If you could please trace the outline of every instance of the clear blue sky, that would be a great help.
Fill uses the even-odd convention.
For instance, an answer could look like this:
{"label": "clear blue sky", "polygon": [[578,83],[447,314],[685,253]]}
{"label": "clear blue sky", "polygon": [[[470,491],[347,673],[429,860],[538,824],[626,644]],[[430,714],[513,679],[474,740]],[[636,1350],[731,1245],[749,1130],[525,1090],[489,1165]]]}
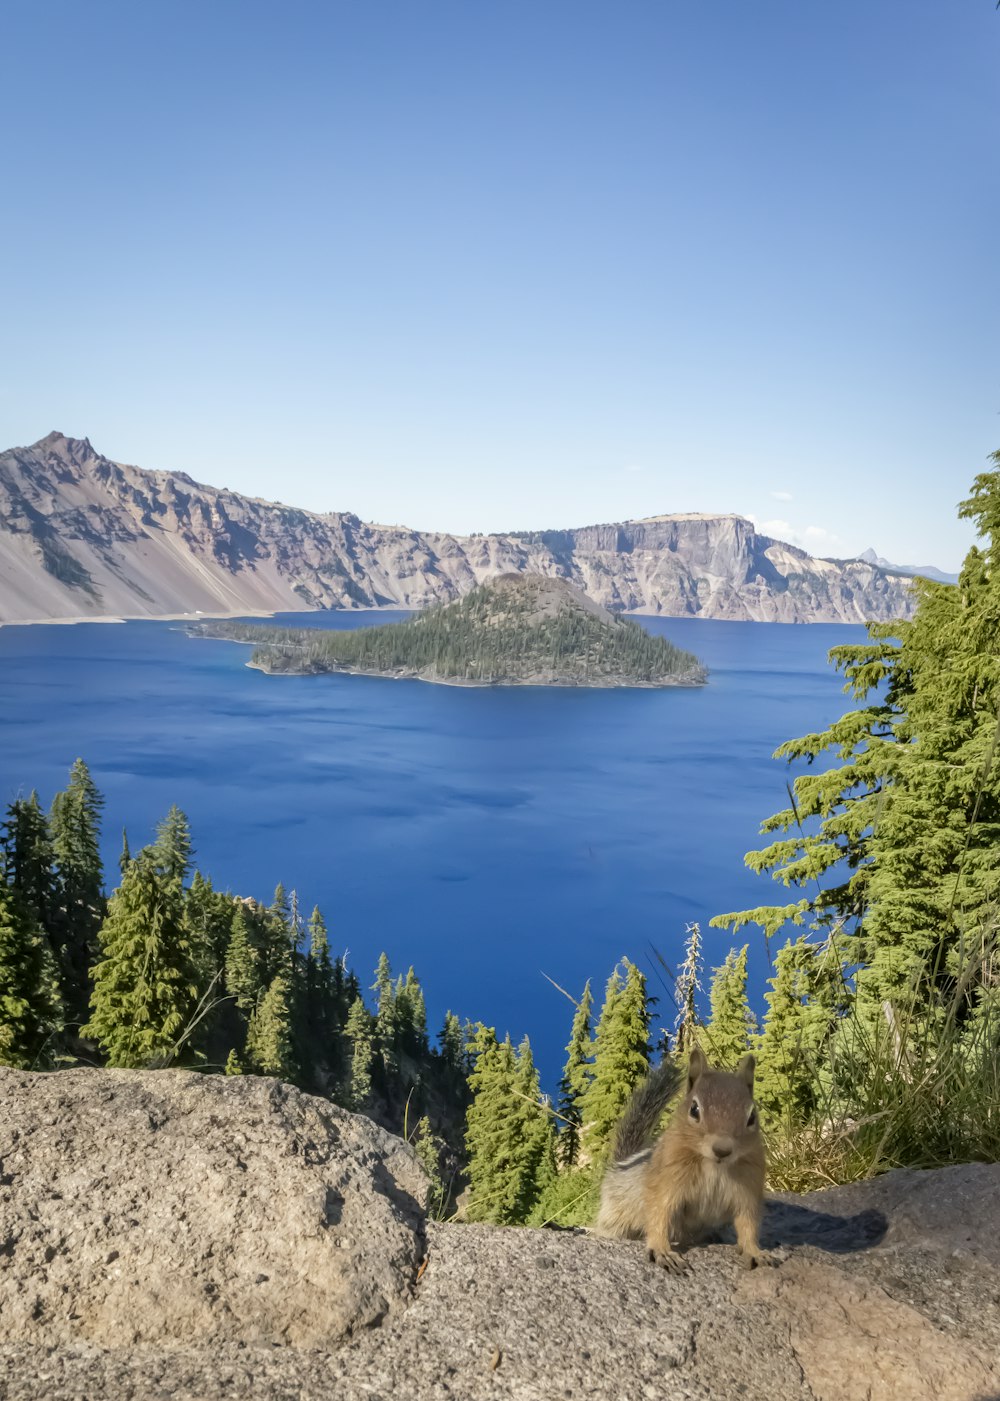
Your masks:
{"label": "clear blue sky", "polygon": [[953,508],[1000,439],[1000,19],[992,0],[714,0],[324,0],[10,0],[3,10],[0,445],[29,443],[53,428],[88,437],[109,456],[313,508],[460,531],[571,525],[680,510],[743,511],[823,553],[853,553],[871,544],[894,560],[955,567],[972,536]]}

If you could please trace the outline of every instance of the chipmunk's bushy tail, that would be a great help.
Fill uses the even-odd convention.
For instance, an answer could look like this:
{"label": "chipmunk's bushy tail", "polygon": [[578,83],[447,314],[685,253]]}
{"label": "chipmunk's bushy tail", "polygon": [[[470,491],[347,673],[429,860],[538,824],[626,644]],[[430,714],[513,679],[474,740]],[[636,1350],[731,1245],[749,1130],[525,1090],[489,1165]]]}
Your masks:
{"label": "chipmunk's bushy tail", "polygon": [[666,1057],[636,1089],[615,1131],[612,1143],[612,1161],[620,1163],[646,1148],[657,1129],[664,1110],[679,1088],[683,1077],[683,1072],[673,1060]]}

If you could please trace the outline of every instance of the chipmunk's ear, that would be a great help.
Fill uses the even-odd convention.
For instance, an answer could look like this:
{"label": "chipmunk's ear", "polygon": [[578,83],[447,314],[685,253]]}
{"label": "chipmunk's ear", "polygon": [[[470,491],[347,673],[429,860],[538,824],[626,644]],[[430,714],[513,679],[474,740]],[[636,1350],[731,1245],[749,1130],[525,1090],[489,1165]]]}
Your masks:
{"label": "chipmunk's ear", "polygon": [[690,1055],[688,1069],[688,1090],[690,1091],[700,1076],[704,1074],[708,1067],[706,1059],[701,1049],[695,1046]]}
{"label": "chipmunk's ear", "polygon": [[754,1083],[755,1065],[755,1058],[751,1055],[746,1055],[739,1062],[736,1072],[737,1076],[744,1081],[748,1088],[752,1091]]}

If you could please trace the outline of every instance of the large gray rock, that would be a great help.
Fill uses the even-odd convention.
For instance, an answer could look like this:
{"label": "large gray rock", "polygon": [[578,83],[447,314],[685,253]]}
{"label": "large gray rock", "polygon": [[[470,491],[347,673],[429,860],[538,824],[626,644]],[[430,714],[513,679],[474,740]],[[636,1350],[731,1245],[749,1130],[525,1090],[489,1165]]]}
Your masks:
{"label": "large gray rock", "polygon": [[331,1347],[359,1327],[376,1323],[408,1297],[424,1249],[423,1208],[426,1178],[408,1147],[373,1124],[275,1081],[253,1077],[208,1077],[181,1071],[144,1072],[75,1070],[47,1076],[0,1069],[0,1341],[58,1344],[87,1340],[105,1345],[249,1343]]}
{"label": "large gray rock", "polygon": [[[782,1262],[747,1273],[725,1243],[693,1250],[688,1274],[676,1278],[649,1264],[641,1245],[561,1232],[428,1223],[422,1232],[414,1200],[423,1188],[408,1149],[368,1124],[269,1081],[228,1082],[178,1074],[75,1073],[47,1078],[8,1074],[0,1081],[1,1220],[18,1222],[19,1238],[0,1237],[0,1396],[5,1401],[207,1401],[221,1396],[277,1401],[552,1401],[562,1397],[622,1401],[996,1401],[1000,1394],[1000,1266],[995,1242],[1000,1166],[974,1165],[934,1173],[898,1172],[868,1183],[772,1202],[764,1234]],[[109,1294],[111,1266],[95,1267],[107,1242],[137,1233],[126,1285]],[[332,1224],[317,1195],[332,1190],[337,1203]],[[210,1279],[218,1288],[210,1306],[193,1296]],[[426,1249],[426,1265],[411,1290],[414,1264]],[[266,1327],[253,1304],[270,1298]],[[194,1183],[215,1205],[197,1205]],[[38,1318],[25,1304],[42,1300]]]}

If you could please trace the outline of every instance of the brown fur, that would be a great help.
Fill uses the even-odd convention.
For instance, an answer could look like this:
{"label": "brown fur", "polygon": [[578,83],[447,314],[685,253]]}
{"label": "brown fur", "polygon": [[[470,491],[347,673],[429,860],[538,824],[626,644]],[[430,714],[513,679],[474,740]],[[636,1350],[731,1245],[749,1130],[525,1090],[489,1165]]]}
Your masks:
{"label": "brown fur", "polygon": [[644,1238],[651,1260],[675,1272],[686,1267],[681,1251],[700,1237],[730,1223],[735,1226],[739,1253],[749,1267],[766,1261],[758,1240],[764,1197],[765,1151],[752,1096],[754,1060],[746,1055],[734,1074],[712,1069],[697,1048],[691,1055],[685,1093],[670,1122],[653,1147],[611,1164],[604,1178],[597,1230],[604,1235]]}

